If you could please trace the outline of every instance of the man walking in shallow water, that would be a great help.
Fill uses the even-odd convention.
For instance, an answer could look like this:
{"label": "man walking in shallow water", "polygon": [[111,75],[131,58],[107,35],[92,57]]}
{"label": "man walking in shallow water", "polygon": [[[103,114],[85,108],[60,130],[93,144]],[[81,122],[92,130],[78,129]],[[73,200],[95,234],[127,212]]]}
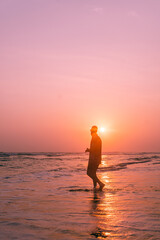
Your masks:
{"label": "man walking in shallow water", "polygon": [[92,138],[91,141],[90,145],[90,149],[87,148],[85,152],[89,152],[89,159],[88,163],[87,174],[93,181],[94,189],[96,189],[97,182],[99,185],[99,190],[102,191],[103,187],[104,189],[105,184],[101,182],[98,178],[96,174],[96,172],[100,163],[101,163],[101,156],[102,142],[100,138],[97,133],[98,129],[97,126],[92,126],[92,128],[90,130]]}

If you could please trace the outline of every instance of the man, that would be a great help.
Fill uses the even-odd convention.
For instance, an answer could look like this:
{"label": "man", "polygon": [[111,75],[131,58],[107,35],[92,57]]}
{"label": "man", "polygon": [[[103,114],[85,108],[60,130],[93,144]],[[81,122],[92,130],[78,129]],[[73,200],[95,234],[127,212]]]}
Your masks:
{"label": "man", "polygon": [[101,182],[98,178],[96,174],[96,172],[100,163],[101,163],[101,156],[102,142],[100,138],[97,133],[98,129],[97,126],[92,126],[92,128],[90,130],[92,138],[91,141],[90,145],[90,149],[87,148],[85,152],[89,152],[89,159],[87,171],[87,175],[93,180],[94,189],[96,189],[97,182],[99,185],[99,190],[102,191],[103,187],[104,189],[105,184]]}

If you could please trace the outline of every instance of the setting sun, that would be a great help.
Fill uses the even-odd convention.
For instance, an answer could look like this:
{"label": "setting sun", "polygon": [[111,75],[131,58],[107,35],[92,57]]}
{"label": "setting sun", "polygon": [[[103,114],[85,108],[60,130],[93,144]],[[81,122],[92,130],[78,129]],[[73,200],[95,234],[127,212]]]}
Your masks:
{"label": "setting sun", "polygon": [[107,130],[103,127],[101,127],[100,130],[101,133],[105,132]]}

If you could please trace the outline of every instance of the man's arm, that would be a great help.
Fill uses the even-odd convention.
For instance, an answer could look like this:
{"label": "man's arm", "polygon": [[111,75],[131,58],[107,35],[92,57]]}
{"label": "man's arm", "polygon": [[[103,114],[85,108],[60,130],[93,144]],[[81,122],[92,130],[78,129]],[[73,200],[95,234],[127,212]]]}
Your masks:
{"label": "man's arm", "polygon": [[90,149],[88,148],[84,151],[86,152],[90,152]]}

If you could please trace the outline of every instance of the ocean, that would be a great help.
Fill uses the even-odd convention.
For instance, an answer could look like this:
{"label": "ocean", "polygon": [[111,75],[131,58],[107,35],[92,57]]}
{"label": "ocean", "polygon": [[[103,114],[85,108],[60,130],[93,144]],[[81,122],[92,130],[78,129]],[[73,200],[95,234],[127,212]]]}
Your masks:
{"label": "ocean", "polygon": [[82,153],[8,153],[0,152],[0,239],[4,240],[7,239],[33,240],[38,239],[70,240],[75,239],[100,239],[115,240],[124,239],[144,240],[149,239],[156,240],[160,240],[160,153],[103,153],[102,162],[97,172],[98,176],[106,185],[103,191],[93,191],[91,179],[86,175],[86,171],[88,160],[88,154]]}

